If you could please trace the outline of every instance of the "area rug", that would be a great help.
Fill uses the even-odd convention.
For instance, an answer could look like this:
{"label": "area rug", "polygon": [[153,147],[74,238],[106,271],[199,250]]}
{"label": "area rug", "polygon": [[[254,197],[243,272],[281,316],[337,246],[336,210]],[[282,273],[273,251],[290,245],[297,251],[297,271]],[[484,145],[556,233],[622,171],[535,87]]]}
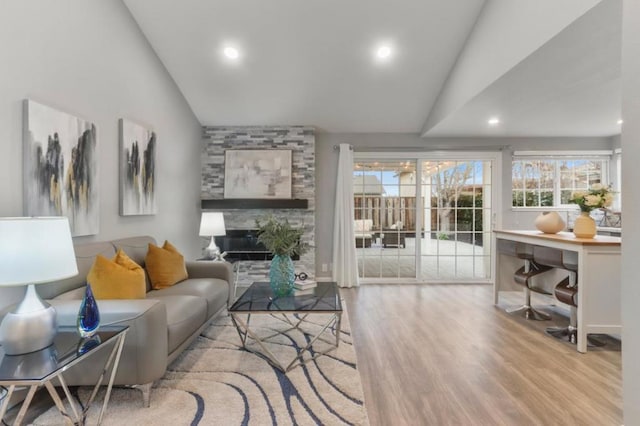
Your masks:
{"label": "area rug", "polygon": [[[362,388],[351,338],[349,322],[345,311],[343,317],[339,348],[285,374],[270,365],[265,359],[242,348],[239,336],[229,317],[225,316],[218,319],[178,358],[172,363],[164,377],[155,383],[151,396],[151,406],[143,409],[139,390],[114,388],[102,425],[299,425],[368,425]],[[269,340],[268,347],[279,359],[293,359],[297,347],[305,347],[310,338],[309,334],[290,332],[285,336],[279,335]],[[253,315],[251,324],[260,335],[267,336],[287,325],[270,315]],[[62,424],[62,417],[53,406],[35,420],[34,424],[42,425]],[[87,424],[96,424],[99,410],[104,394],[103,389],[87,414]],[[311,323],[305,324],[305,331],[313,333],[330,318],[323,314],[314,316]],[[76,389],[81,401],[87,399],[89,388]],[[318,342],[314,350],[321,351],[326,343]]]}

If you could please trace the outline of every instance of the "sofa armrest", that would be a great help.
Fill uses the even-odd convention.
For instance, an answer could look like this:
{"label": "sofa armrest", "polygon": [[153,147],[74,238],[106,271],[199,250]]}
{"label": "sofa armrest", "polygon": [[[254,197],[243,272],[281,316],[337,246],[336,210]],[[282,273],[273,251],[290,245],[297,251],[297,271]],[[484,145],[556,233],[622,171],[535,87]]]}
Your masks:
{"label": "sofa armrest", "polygon": [[[130,385],[150,383],[162,377],[166,369],[168,352],[167,314],[165,304],[157,300],[147,299],[138,299],[134,300],[98,300],[101,319],[101,325],[126,325],[130,327],[126,337],[120,364],[115,381],[116,385]],[[81,363],[82,369],[74,369],[68,380],[68,385],[88,385],[95,384],[95,375],[87,372],[100,372],[102,359],[109,351],[102,351],[89,364]],[[53,299],[47,301],[56,309],[58,324],[62,326],[75,326],[81,300],[69,300]]]}
{"label": "sofa armrest", "polygon": [[217,278],[227,282],[229,290],[229,294],[227,302],[228,304],[235,300],[235,295],[232,294],[234,290],[234,279],[233,275],[232,264],[228,262],[212,261],[187,261],[185,264],[189,278]]}
{"label": "sofa armrest", "polygon": [[189,261],[185,263],[189,279],[190,278],[216,278],[224,280],[231,284],[233,281],[233,275],[231,263],[227,262],[211,261]]}

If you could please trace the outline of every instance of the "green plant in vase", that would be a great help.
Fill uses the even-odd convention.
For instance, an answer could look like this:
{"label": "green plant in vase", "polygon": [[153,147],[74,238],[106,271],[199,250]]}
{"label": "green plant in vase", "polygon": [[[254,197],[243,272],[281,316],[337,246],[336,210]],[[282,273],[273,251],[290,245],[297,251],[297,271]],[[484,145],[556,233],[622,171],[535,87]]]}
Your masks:
{"label": "green plant in vase", "polygon": [[264,245],[273,255],[270,268],[270,285],[275,296],[286,296],[292,294],[294,286],[295,276],[295,270],[291,257],[295,255],[302,255],[308,248],[307,244],[302,241],[303,230],[299,228],[294,228],[286,219],[279,221],[272,214],[261,220],[256,220],[256,224],[258,229],[258,241]]}

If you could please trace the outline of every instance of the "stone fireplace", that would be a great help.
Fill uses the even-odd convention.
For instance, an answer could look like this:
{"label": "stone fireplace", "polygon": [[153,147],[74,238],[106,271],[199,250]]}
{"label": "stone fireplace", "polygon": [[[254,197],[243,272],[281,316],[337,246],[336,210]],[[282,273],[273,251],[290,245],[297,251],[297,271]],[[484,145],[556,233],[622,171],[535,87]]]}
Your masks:
{"label": "stone fireplace", "polygon": [[[223,212],[228,236],[237,235],[236,231],[246,232],[256,228],[256,220],[271,214],[280,219],[287,219],[292,225],[303,228],[304,232],[302,238],[310,247],[309,251],[294,261],[297,273],[305,271],[310,277],[315,277],[315,131],[313,127],[303,126],[249,127],[230,127],[204,126],[203,133],[201,196],[204,210]],[[292,153],[292,200],[248,200],[244,203],[236,203],[224,199],[224,169],[225,153],[226,149],[290,149]],[[247,287],[252,281],[268,280],[269,260],[240,260],[238,279],[238,285]],[[206,243],[203,239],[203,248]]]}

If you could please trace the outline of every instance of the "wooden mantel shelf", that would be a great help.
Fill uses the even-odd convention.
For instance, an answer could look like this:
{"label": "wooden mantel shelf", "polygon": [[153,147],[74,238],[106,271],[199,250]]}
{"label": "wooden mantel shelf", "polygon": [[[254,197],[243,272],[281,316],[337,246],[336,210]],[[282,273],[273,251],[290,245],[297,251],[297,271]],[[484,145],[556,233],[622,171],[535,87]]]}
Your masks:
{"label": "wooden mantel shelf", "polygon": [[201,202],[201,209],[206,210],[231,209],[308,209],[308,199],[203,199]]}

